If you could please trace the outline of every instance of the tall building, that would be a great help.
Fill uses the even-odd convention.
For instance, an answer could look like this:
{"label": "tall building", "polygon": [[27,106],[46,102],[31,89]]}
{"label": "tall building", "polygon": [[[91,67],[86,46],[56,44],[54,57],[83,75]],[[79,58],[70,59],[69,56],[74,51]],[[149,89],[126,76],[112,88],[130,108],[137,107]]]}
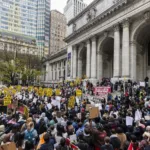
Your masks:
{"label": "tall building", "polygon": [[37,11],[37,36],[36,34],[37,39],[37,43],[39,50],[40,56],[44,56],[48,55],[49,51],[49,45],[50,29],[50,0],[38,0],[37,3],[38,1],[37,6],[38,4]]}
{"label": "tall building", "polygon": [[[31,38],[35,39],[37,44],[38,50],[38,55],[42,57],[48,54],[49,46],[49,24],[50,4],[50,0],[0,0],[0,32],[8,32],[11,34],[9,35],[14,35],[19,34],[19,36],[28,36],[30,40]],[[16,40],[13,38],[12,38],[12,39]]]}
{"label": "tall building", "polygon": [[66,35],[66,25],[67,27],[66,23],[67,24],[65,15],[56,10],[52,10],[50,14],[50,34],[51,32],[50,37],[50,51],[49,53],[50,55],[55,53],[56,52],[57,52],[66,46],[66,43],[63,41]]}
{"label": "tall building", "polygon": [[12,32],[13,32],[26,35],[35,37],[36,35],[37,14],[37,0],[0,0],[0,29],[5,30]]}
{"label": "tall building", "polygon": [[68,0],[66,5],[64,9],[64,13],[67,19],[67,22],[73,18],[78,14],[85,8],[87,7],[87,4],[84,3],[83,0]]}

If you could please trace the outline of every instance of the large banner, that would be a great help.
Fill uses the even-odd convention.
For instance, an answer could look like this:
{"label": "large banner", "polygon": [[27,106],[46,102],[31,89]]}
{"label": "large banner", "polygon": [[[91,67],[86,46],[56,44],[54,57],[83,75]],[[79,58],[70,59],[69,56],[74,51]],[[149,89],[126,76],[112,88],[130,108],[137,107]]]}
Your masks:
{"label": "large banner", "polygon": [[71,73],[71,53],[68,53],[67,60],[67,76],[70,77]]}
{"label": "large banner", "polygon": [[111,93],[111,87],[95,87],[94,92],[94,93],[97,97],[98,98],[105,98],[107,101],[107,97],[108,93]]}
{"label": "large banner", "polygon": [[95,95],[99,95],[104,94],[104,95],[110,93],[111,93],[111,87],[95,87],[94,92]]}

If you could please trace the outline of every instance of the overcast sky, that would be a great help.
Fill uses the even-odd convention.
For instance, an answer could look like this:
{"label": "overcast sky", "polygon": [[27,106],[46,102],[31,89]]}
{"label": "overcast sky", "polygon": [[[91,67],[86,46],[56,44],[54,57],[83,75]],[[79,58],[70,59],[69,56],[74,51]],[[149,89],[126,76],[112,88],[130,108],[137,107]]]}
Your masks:
{"label": "overcast sky", "polygon": [[[61,12],[62,14],[63,12],[63,10],[66,4],[67,0],[51,0],[51,10],[54,10],[55,9]],[[84,0],[84,2],[88,4],[92,2],[94,0]]]}

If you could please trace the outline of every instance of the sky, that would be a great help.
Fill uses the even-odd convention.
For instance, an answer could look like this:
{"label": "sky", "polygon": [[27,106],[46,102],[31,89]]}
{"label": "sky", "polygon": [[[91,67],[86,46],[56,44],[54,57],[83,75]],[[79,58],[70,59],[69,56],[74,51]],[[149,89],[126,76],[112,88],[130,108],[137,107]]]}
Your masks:
{"label": "sky", "polygon": [[[55,9],[61,12],[62,14],[63,12],[63,10],[66,4],[67,0],[51,0],[51,10],[54,10]],[[89,4],[94,0],[83,0],[85,3]]]}

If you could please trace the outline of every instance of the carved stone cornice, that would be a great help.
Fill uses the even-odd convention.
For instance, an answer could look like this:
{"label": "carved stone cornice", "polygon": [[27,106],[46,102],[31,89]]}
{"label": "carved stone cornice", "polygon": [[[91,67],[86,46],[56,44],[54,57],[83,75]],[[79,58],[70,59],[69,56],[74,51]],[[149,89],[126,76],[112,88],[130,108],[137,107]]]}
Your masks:
{"label": "carved stone cornice", "polygon": [[89,5],[74,18],[72,19],[68,22],[68,25],[72,24],[74,22],[76,22],[74,21],[78,19],[87,12],[93,7],[94,9],[94,6],[101,0],[95,0]]}
{"label": "carved stone cornice", "polygon": [[[99,25],[99,23],[115,11],[120,9],[125,5],[127,4],[127,0],[123,0],[119,1],[119,2],[115,4],[104,12],[97,16],[97,17],[86,24],[84,25],[73,33],[64,39],[64,41],[68,43],[68,42],[72,40],[72,38],[73,38],[78,35],[85,31],[87,31],[87,29],[89,29],[94,26],[97,25]],[[77,19],[76,17],[67,24],[69,25],[76,21]],[[89,9],[91,8],[90,6]]]}

